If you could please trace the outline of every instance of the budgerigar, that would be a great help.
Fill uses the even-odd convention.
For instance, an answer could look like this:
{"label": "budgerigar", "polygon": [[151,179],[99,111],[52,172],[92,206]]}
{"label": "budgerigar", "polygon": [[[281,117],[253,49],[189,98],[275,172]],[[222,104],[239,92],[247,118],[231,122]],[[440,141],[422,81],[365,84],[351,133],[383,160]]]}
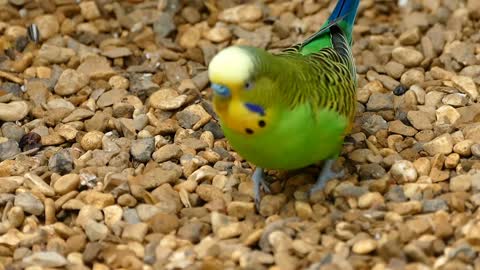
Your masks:
{"label": "budgerigar", "polygon": [[322,188],[328,180],[338,177],[331,168],[341,151],[344,138],[351,129],[356,109],[356,72],[351,50],[352,40],[352,30],[360,0],[339,0],[331,15],[318,32],[303,42],[295,45],[279,53],[273,54],[261,49],[248,46],[231,46],[220,51],[209,64],[208,72],[214,94],[213,103],[225,136],[236,151],[248,161],[257,166],[253,174],[255,203],[258,209],[260,202],[260,188],[269,193],[269,189],[264,177],[264,169],[289,170],[302,168],[325,160],[323,170],[309,193]]}

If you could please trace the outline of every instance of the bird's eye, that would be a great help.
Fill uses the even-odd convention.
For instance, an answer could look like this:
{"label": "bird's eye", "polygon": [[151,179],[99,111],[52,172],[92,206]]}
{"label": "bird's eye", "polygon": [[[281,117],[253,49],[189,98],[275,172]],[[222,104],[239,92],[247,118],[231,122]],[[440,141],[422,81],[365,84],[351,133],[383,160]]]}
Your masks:
{"label": "bird's eye", "polygon": [[247,90],[249,90],[253,89],[254,85],[253,81],[247,81],[245,84],[244,88]]}

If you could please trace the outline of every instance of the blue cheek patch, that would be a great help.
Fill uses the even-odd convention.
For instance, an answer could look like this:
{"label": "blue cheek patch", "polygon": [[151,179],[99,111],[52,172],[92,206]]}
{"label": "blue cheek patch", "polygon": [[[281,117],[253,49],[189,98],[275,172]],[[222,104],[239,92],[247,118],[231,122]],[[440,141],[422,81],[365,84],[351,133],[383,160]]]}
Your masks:
{"label": "blue cheek patch", "polygon": [[212,82],[211,87],[217,95],[224,97],[229,97],[231,94],[231,92],[229,88],[223,85],[215,84],[213,84]]}
{"label": "blue cheek patch", "polygon": [[250,111],[258,114],[262,116],[265,116],[265,112],[264,108],[259,105],[246,102],[248,103],[245,103],[246,108]]}

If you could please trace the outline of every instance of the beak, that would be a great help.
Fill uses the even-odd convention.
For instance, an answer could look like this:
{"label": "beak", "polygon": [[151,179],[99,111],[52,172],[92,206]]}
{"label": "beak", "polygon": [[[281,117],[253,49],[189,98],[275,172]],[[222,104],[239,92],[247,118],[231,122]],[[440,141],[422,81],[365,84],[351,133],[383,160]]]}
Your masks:
{"label": "beak", "polygon": [[231,95],[231,90],[226,86],[218,84],[212,83],[211,86],[215,94],[224,97],[230,97]]}

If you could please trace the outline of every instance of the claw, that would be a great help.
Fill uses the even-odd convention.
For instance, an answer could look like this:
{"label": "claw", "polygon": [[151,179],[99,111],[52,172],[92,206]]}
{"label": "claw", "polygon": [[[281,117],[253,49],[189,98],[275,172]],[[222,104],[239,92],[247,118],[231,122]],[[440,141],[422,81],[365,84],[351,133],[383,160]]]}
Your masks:
{"label": "claw", "polygon": [[261,195],[261,189],[263,189],[265,193],[270,193],[271,191],[269,186],[267,182],[265,181],[264,176],[264,172],[262,168],[258,167],[257,167],[254,172],[252,176],[252,179],[254,183],[254,196],[255,204],[258,211],[260,209]]}
{"label": "claw", "polygon": [[316,182],[313,187],[309,190],[309,196],[311,196],[317,191],[324,188],[327,182],[335,178],[343,178],[345,175],[345,170],[343,170],[337,173],[332,170],[332,166],[333,166],[336,160],[332,159],[328,159],[325,163],[321,172]]}

